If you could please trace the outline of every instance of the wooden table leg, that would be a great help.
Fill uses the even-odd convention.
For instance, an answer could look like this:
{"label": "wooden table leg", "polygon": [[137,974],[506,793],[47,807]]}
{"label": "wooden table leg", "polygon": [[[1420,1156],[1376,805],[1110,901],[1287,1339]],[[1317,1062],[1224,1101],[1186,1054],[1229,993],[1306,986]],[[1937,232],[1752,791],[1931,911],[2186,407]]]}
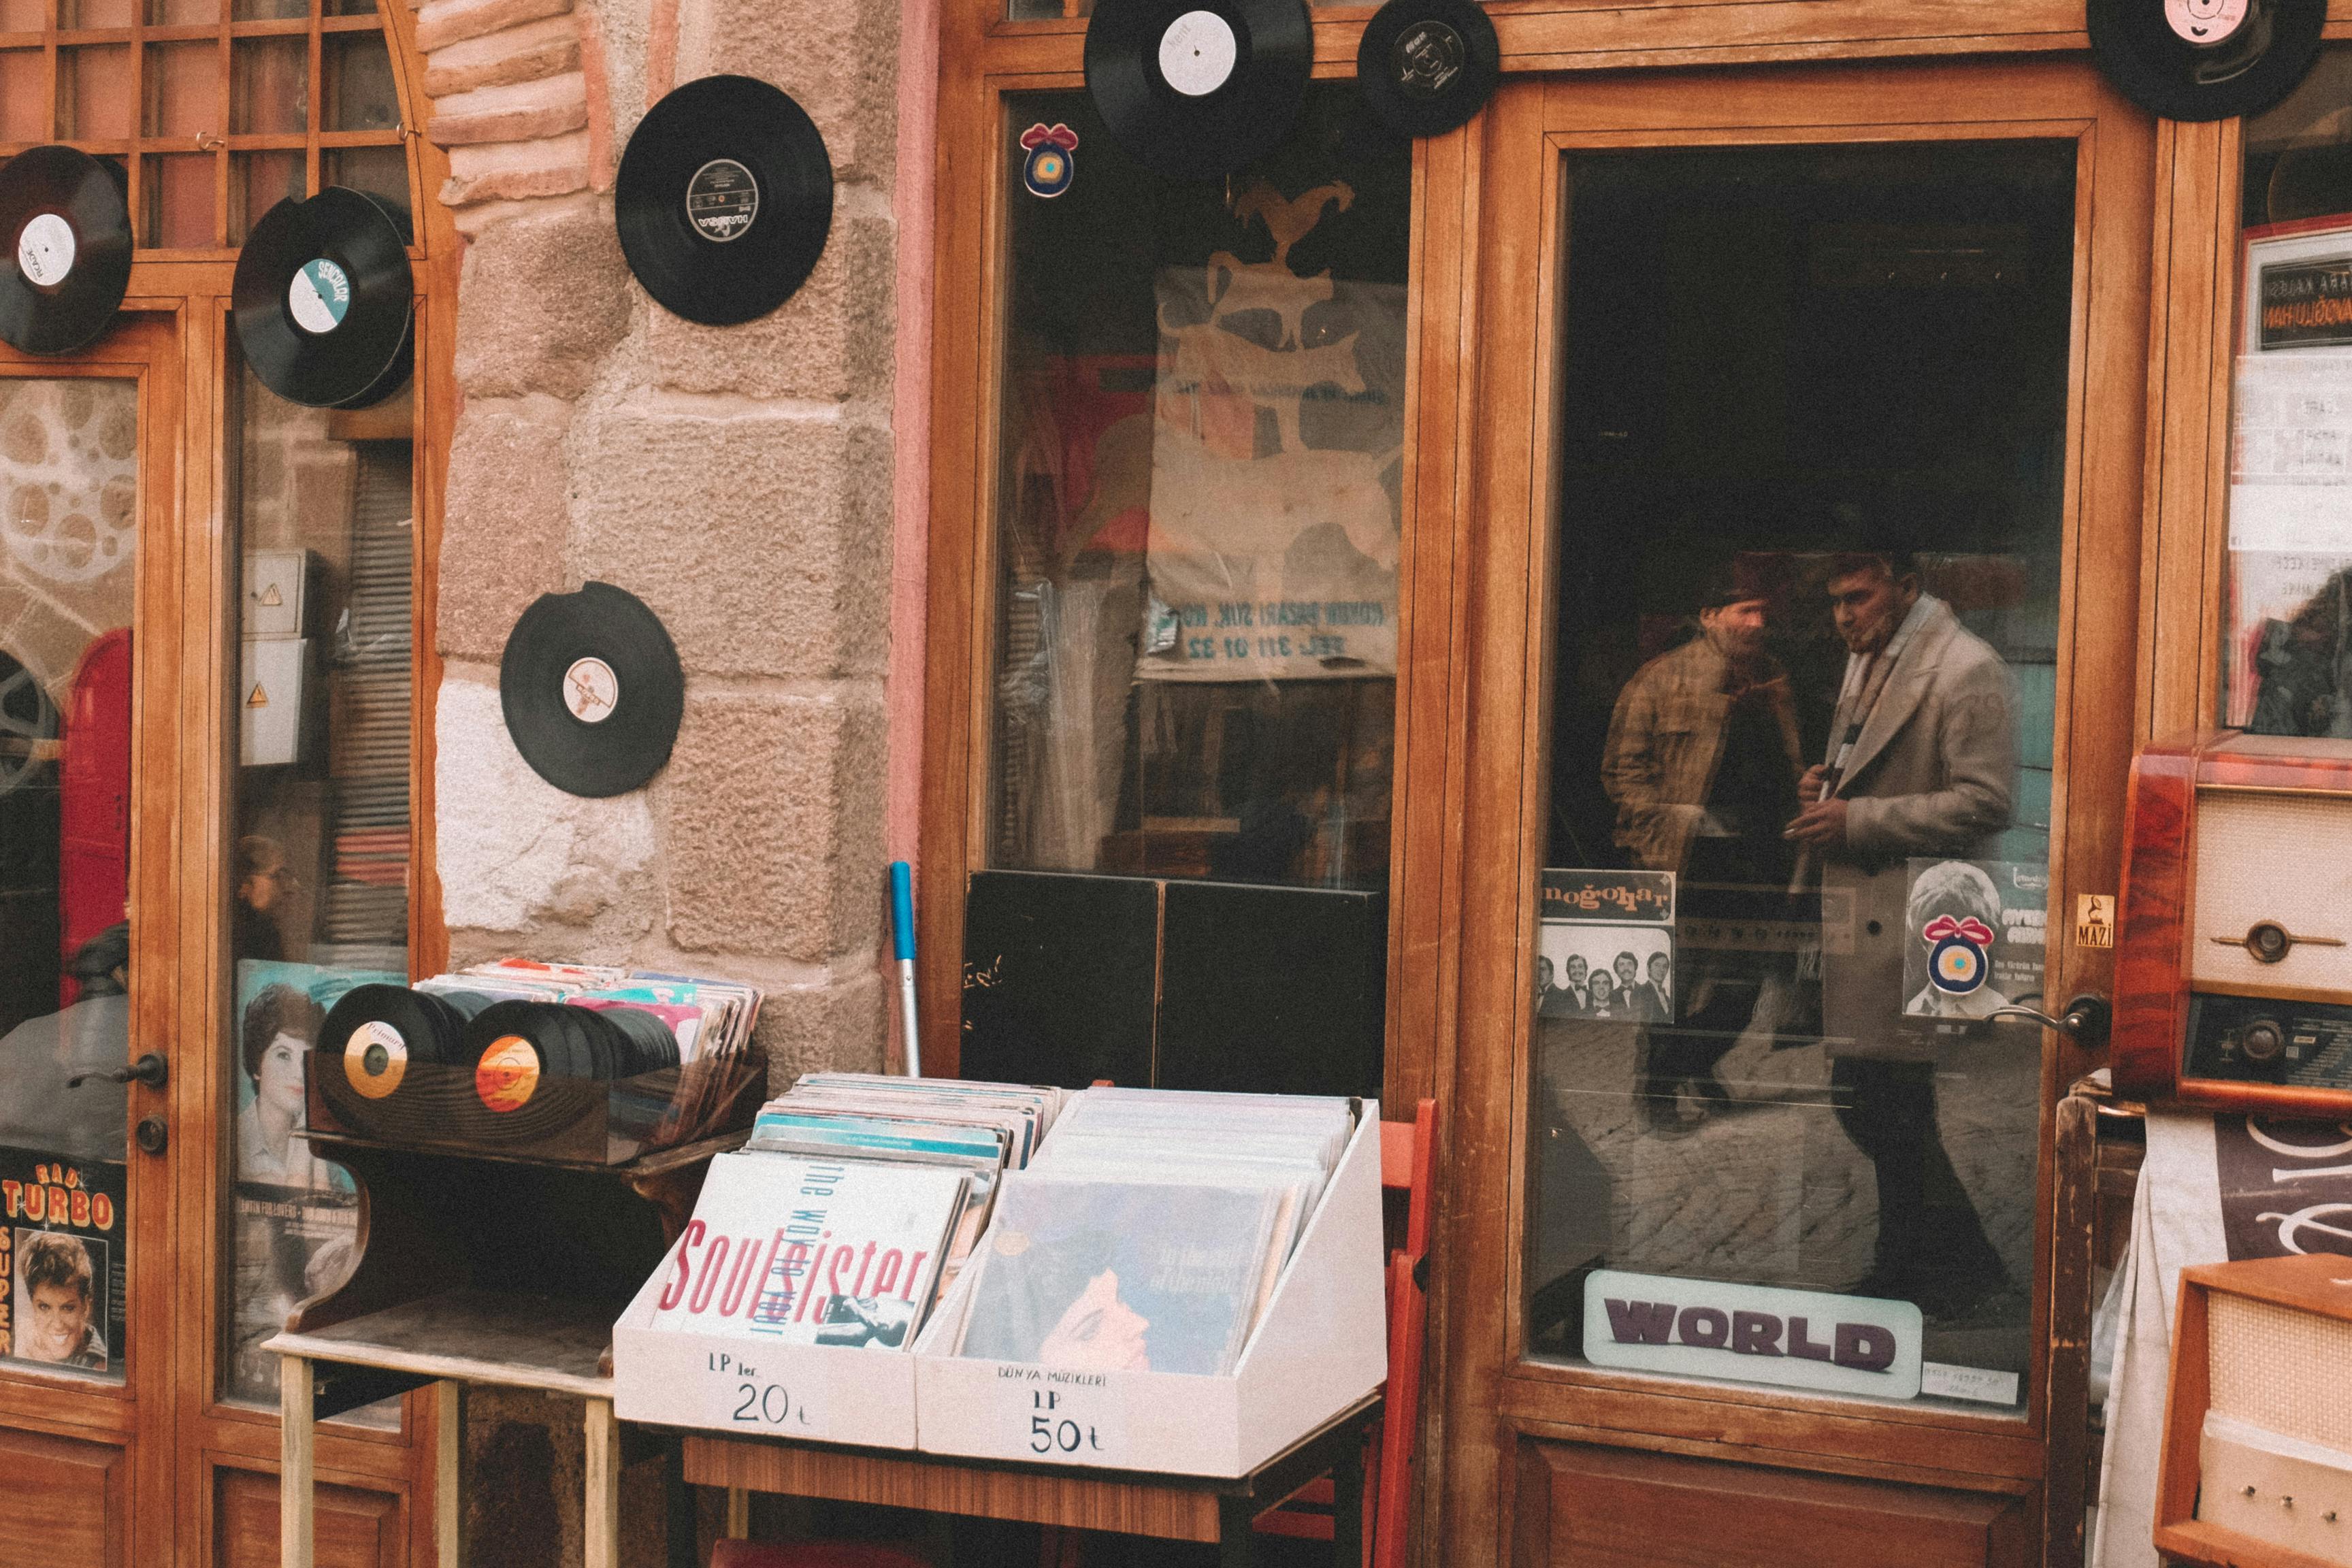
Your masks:
{"label": "wooden table leg", "polygon": [[1331,1473],[1334,1489],[1334,1568],[1359,1568],[1365,1561],[1363,1532],[1365,1478],[1361,1442],[1351,1441],[1341,1446]]}
{"label": "wooden table leg", "polygon": [[435,1536],[438,1568],[460,1568],[462,1562],[464,1416],[463,1384],[454,1380],[444,1380],[435,1384],[436,1434]]}
{"label": "wooden table leg", "polygon": [[585,1507],[583,1538],[583,1568],[620,1568],[619,1520],[621,1466],[618,1426],[610,1399],[591,1398],[586,1401]]}
{"label": "wooden table leg", "polygon": [[[1219,1499],[1219,1568],[1252,1568],[1255,1562],[1255,1519],[1262,1504],[1249,1497],[1224,1496]],[[1343,1560],[1337,1560],[1337,1568],[1356,1568]]]}
{"label": "wooden table leg", "polygon": [[751,1494],[748,1489],[738,1487],[726,1488],[724,1536],[729,1539],[747,1539],[750,1528]]}
{"label": "wooden table leg", "polygon": [[311,1361],[303,1356],[285,1355],[280,1361],[281,1425],[280,1511],[281,1568],[314,1568],[314,1465],[313,1378]]}

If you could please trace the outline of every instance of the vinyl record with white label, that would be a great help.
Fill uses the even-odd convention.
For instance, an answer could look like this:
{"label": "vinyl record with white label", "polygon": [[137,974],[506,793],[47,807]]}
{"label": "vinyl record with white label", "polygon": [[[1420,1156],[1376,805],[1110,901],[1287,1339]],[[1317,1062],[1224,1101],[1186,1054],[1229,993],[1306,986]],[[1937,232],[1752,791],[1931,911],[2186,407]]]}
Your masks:
{"label": "vinyl record with white label", "polygon": [[373,195],[336,185],[304,201],[282,200],[257,222],[239,255],[233,283],[233,317],[245,358],[267,387],[289,401],[313,407],[357,408],[383,400],[406,381],[413,363],[413,274],[404,241],[394,217]]}
{"label": "vinyl record with white label", "polygon": [[1304,0],[1097,0],[1087,33],[1084,56],[1086,82],[1097,111],[1124,150],[1145,166],[1174,178],[1213,179],[1231,173],[1274,148],[1290,133],[1301,112],[1313,55],[1312,27]]}
{"label": "vinyl record with white label", "polygon": [[1358,49],[1358,89],[1380,119],[1404,136],[1427,137],[1447,132],[1470,120],[1493,94],[1500,80],[1500,44],[1491,21],[1473,0],[1388,0],[1368,23]]}
{"label": "vinyl record with white label", "polygon": [[9,247],[0,264],[0,339],[26,353],[48,355],[69,353],[85,346],[108,329],[125,294],[131,263],[133,240],[121,172],[77,150],[54,144],[30,147],[0,164],[0,237]]}
{"label": "vinyl record with white label", "polygon": [[833,217],[834,179],[827,148],[814,124],[795,100],[767,82],[739,76],[712,76],[688,82],[665,97],[637,123],[616,172],[614,206],[620,242],[630,268],[655,300],[679,316],[709,325],[732,325],[762,316],[784,302],[805,281],[824,248]]}
{"label": "vinyl record with white label", "polygon": [[2326,0],[2088,0],[2087,24],[2095,61],[2123,95],[2154,114],[2177,121],[2203,121],[2257,114],[2283,100],[2307,76],[2318,56]]}
{"label": "vinyl record with white label", "polygon": [[655,612],[625,590],[592,580],[575,594],[542,595],[524,612],[509,638],[501,661],[500,688],[505,723],[521,755],[546,781],[572,795],[603,798],[638,788],[657,773],[670,756],[683,712],[683,673],[675,647]]}

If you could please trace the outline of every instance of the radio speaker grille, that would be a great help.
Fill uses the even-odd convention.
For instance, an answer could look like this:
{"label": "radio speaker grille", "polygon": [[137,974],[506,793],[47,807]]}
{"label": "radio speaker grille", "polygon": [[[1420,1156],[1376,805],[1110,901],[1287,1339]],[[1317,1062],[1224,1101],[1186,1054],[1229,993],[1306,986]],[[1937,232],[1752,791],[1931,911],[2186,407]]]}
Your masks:
{"label": "radio speaker grille", "polygon": [[[2208,1297],[2210,1410],[2273,1432],[2340,1450],[2352,1451],[2352,1403],[2344,1393],[2352,1375],[2352,1323],[2217,1290]],[[2352,1277],[2352,1257],[2343,1260],[2346,1276]]]}
{"label": "radio speaker grille", "polygon": [[2296,945],[2279,963],[2261,963],[2242,947],[2215,942],[2216,937],[2242,938],[2257,921],[2274,921],[2297,936],[2333,937],[2352,942],[2352,797],[2320,795],[2260,795],[2224,790],[2200,791],[2196,819],[2195,927],[2191,934],[2190,973],[2195,983],[2342,992],[2352,998],[2352,946]]}

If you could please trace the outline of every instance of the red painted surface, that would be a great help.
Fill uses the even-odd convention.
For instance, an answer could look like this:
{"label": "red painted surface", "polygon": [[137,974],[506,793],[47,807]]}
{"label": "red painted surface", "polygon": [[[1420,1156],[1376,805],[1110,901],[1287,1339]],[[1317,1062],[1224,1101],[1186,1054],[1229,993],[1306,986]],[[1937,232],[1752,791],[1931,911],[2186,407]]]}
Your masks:
{"label": "red painted surface", "polygon": [[[83,942],[127,917],[131,745],[131,637],[127,627],[103,633],[86,648],[75,674],[61,727],[59,893],[62,960],[68,962]],[[60,981],[60,1006],[78,999],[79,984],[68,975]]]}

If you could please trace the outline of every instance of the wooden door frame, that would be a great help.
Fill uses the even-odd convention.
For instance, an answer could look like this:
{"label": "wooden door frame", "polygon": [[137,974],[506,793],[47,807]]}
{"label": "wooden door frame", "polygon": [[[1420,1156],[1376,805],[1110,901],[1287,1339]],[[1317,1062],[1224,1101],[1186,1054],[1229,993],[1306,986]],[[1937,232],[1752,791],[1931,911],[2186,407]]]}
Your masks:
{"label": "wooden door frame", "polygon": [[[1485,115],[1488,220],[1480,236],[1479,418],[1463,422],[1476,484],[1467,550],[1465,763],[1460,799],[1461,960],[1440,1291],[1444,1476],[1438,1561],[1497,1562],[1512,1541],[1512,1449],[1522,1436],[1549,1436],[2012,1493],[2037,1508],[2048,1417],[2046,1365],[2032,1380],[2025,1418],[1866,1406],[1814,1397],[1646,1379],[1521,1360],[1519,1244],[1525,1211],[1536,872],[1540,868],[1554,495],[1563,154],[1574,148],[2046,138],[2075,141],[2078,175],[2059,689],[2067,697],[2055,742],[2052,907],[2114,886],[2124,775],[2138,724],[2116,725],[2112,715],[2140,710],[2130,661],[2077,656],[2139,641],[2142,468],[2154,128],[2077,59],[1833,67],[1676,76],[1559,78],[1507,87]],[[2053,1044],[2044,1050],[2036,1249],[2045,1282],[2052,1243],[2051,1131],[2056,1088],[2090,1064],[2081,1051]],[[2105,984],[2108,958],[2060,942],[2053,952],[2052,994]],[[2034,1342],[2049,1345],[2047,1286],[2035,1292]]]}
{"label": "wooden door frame", "polygon": [[[137,388],[138,514],[131,615],[133,674],[130,868],[131,1026],[128,1058],[156,1049],[177,1063],[176,1010],[183,945],[175,912],[183,868],[173,816],[183,772],[178,709],[188,685],[178,662],[178,640],[187,609],[183,574],[186,469],[181,459],[184,387],[180,315],[170,301],[133,301],[98,343],[68,360],[50,360],[0,348],[0,374],[10,379],[133,381]],[[142,1409],[168,1408],[177,1369],[172,1261],[179,1218],[176,1174],[187,1155],[169,1149],[162,1161],[127,1146],[126,1342],[118,1347],[127,1375],[120,1385],[0,1370],[0,1426],[120,1447],[129,1466],[122,1563],[168,1561],[173,1549],[173,1452],[168,1435],[141,1422]],[[130,1086],[129,1121],[158,1114],[175,1128],[189,1087],[176,1073],[163,1090]]]}

